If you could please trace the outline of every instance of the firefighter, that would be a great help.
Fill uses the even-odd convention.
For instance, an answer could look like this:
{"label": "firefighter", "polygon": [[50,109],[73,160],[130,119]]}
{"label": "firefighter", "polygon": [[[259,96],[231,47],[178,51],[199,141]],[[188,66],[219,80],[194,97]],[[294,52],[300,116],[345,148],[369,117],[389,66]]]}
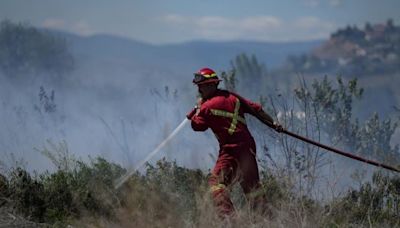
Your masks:
{"label": "firefighter", "polygon": [[213,200],[219,216],[223,218],[232,216],[234,213],[234,208],[229,196],[229,188],[234,183],[239,182],[248,200],[253,207],[257,207],[261,206],[263,199],[260,189],[260,181],[256,157],[256,147],[255,142],[247,127],[244,114],[248,113],[253,115],[278,131],[282,131],[283,127],[274,122],[271,116],[264,112],[261,105],[248,100],[228,91],[219,89],[217,84],[221,81],[213,70],[208,68],[203,68],[194,74],[193,83],[197,85],[199,93],[201,97],[192,111],[186,117],[191,120],[191,125],[194,131],[204,131],[209,128],[213,131],[219,143],[220,148],[218,158],[208,180]]}

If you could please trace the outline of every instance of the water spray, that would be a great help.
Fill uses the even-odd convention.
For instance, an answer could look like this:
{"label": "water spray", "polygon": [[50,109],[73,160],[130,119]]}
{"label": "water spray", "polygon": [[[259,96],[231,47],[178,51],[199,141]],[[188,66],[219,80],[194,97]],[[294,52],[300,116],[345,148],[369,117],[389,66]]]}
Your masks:
{"label": "water spray", "polygon": [[173,139],[180,130],[185,126],[189,119],[185,118],[170,135],[166,138],[150,153],[146,156],[146,158],[139,162],[134,168],[129,171],[115,182],[115,189],[119,189],[132,175],[146,163],[156,154],[172,139]]}
{"label": "water spray", "polygon": [[[392,171],[400,173],[400,169],[381,163],[351,154],[326,145],[320,143],[304,137],[296,134],[285,129],[281,129],[280,132],[303,141],[325,149],[332,152],[339,154],[346,157],[366,163],[372,165],[386,169]],[[147,162],[167,144],[185,125],[192,116],[195,115],[196,109],[193,109],[192,111],[165,140],[164,140],[143,160],[133,169],[116,181],[115,188],[117,189],[121,187],[133,174]],[[266,120],[262,117],[251,107],[247,106],[254,116],[262,122],[271,128],[275,128],[274,124]],[[244,98],[234,93],[233,94],[241,100]],[[246,104],[246,101],[241,103]]]}

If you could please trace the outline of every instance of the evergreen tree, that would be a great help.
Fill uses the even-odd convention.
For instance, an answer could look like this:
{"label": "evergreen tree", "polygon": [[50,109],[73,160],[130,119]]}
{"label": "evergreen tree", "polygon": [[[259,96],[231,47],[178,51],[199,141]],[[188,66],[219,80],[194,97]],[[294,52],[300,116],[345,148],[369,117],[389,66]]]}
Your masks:
{"label": "evergreen tree", "polygon": [[22,78],[27,79],[28,75],[36,76],[40,73],[46,73],[54,77],[59,77],[69,72],[73,69],[73,59],[68,50],[67,43],[64,39],[53,35],[49,33],[21,23],[16,24],[6,20],[0,23],[0,70],[9,77],[14,78]]}

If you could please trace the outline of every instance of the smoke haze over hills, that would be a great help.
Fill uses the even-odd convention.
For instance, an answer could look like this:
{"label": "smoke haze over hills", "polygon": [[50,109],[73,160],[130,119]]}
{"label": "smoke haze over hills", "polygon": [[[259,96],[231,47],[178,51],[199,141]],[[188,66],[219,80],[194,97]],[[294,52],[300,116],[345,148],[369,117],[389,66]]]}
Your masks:
{"label": "smoke haze over hills", "polygon": [[[5,160],[10,164],[15,160],[23,158],[31,169],[48,169],[50,162],[39,154],[44,148],[52,149],[52,145],[45,141],[50,140],[56,145],[65,140],[71,153],[85,159],[87,155],[94,156],[100,155],[128,167],[132,166],[160,143],[180,122],[196,100],[196,89],[191,83],[192,73],[201,67],[208,66],[216,69],[218,73],[232,69],[231,62],[237,55],[244,53],[254,56],[272,72],[283,65],[288,55],[298,56],[309,52],[323,43],[323,41],[288,43],[270,43],[243,41],[231,42],[219,42],[199,41],[170,45],[153,45],[116,37],[106,36],[81,37],[56,31],[57,36],[66,40],[69,49],[74,59],[74,70],[61,81],[55,82],[40,74],[32,84],[19,83],[5,75],[0,75],[2,90],[1,98],[2,106],[1,119],[7,120],[3,125],[1,145]],[[211,133],[199,134],[186,127],[160,155],[179,162],[190,167],[211,168],[212,160],[208,154],[217,154],[217,144]],[[54,111],[45,111],[46,102],[55,105]],[[44,92],[47,98],[41,100],[40,93]],[[371,113],[376,106],[363,105],[370,108]],[[54,89],[54,96],[52,101],[51,94]],[[294,81],[286,81],[288,85]],[[367,87],[370,82],[364,82]],[[12,152],[15,157],[9,157]]]}

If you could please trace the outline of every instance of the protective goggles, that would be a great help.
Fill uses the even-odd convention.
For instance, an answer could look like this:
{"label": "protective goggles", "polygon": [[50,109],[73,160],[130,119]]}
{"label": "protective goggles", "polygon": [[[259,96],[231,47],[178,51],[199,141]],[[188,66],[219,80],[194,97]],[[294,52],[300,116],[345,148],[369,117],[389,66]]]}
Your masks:
{"label": "protective goggles", "polygon": [[197,83],[207,80],[211,78],[216,78],[217,76],[217,74],[215,73],[211,74],[207,74],[203,75],[204,74],[195,73],[194,76],[193,82],[196,83]]}

